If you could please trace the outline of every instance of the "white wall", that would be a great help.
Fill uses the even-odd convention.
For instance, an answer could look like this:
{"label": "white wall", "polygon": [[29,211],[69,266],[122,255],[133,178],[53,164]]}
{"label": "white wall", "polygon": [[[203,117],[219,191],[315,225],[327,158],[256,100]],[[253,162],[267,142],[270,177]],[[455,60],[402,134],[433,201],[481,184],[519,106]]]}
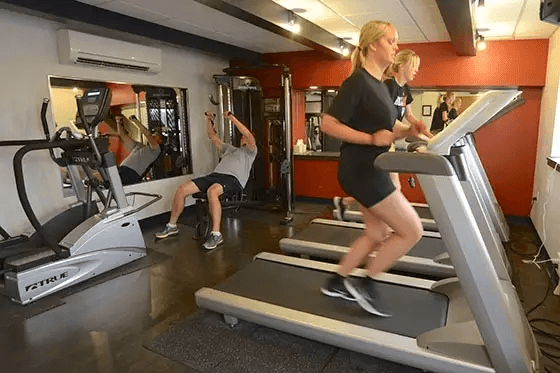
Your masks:
{"label": "white wall", "polygon": [[[199,52],[162,45],[163,70],[157,75],[59,64],[55,31],[64,26],[55,22],[0,9],[0,76],[2,83],[0,94],[0,140],[31,139],[43,138],[40,120],[40,110],[42,99],[49,96],[48,75],[189,88],[188,106],[194,171],[195,175],[210,172],[218,160],[212,145],[206,136],[202,112],[216,109],[209,103],[208,95],[216,91],[212,75],[219,73],[228,65],[227,59]],[[28,176],[26,184],[32,205],[41,221],[64,209],[72,200],[63,198],[60,173],[46,151],[29,154],[24,159],[24,171]],[[17,147],[2,147],[0,151],[0,188],[1,192],[0,225],[11,234],[17,234],[30,227],[18,199],[13,174],[12,159]],[[164,194],[162,200],[143,212],[140,217],[146,217],[169,210],[172,196],[177,185],[193,176],[184,176],[175,178],[154,181],[131,186],[128,190],[139,190]],[[53,118],[51,107],[49,119]]]}
{"label": "white wall", "polygon": [[531,215],[533,223],[551,258],[560,258],[560,174],[547,165],[547,156],[560,156],[560,122],[556,119],[559,111],[558,104],[560,60],[560,33],[557,29],[549,41],[549,52],[547,66],[546,84],[543,90],[538,144],[533,193],[537,199],[534,203]]}

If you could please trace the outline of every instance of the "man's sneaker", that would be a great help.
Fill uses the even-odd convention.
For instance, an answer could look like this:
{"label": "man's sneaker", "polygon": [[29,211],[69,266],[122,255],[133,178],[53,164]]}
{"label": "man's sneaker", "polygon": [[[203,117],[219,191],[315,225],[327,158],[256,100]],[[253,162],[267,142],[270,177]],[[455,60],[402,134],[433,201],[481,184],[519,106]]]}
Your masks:
{"label": "man's sneaker", "polygon": [[333,200],[334,208],[333,212],[336,219],[342,221],[344,216],[344,212],[346,208],[346,207],[343,202],[343,197],[334,197]]}
{"label": "man's sneaker", "polygon": [[165,228],[161,231],[155,233],[155,237],[161,239],[167,238],[167,237],[176,235],[180,232],[177,226],[173,227],[168,224],[166,224]]}
{"label": "man's sneaker", "polygon": [[373,279],[367,278],[355,279],[345,279],[344,282],[345,287],[363,309],[369,313],[383,317],[392,317],[390,313],[383,309],[378,291],[376,282]]}
{"label": "man's sneaker", "polygon": [[350,301],[354,301],[356,300],[347,290],[343,283],[344,277],[336,274],[336,275],[331,276],[323,287],[319,290],[324,294],[331,297],[339,297]]}
{"label": "man's sneaker", "polygon": [[223,238],[221,234],[211,233],[208,237],[206,241],[203,245],[204,248],[210,250],[216,248],[219,244],[223,243]]}

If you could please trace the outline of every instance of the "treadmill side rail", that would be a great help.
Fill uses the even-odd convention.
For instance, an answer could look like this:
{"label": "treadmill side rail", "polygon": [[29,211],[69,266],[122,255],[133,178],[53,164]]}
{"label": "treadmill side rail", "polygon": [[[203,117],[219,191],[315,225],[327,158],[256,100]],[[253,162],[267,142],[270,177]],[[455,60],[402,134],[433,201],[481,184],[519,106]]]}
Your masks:
{"label": "treadmill side rail", "polygon": [[406,337],[332,319],[263,302],[208,288],[202,288],[195,293],[196,302],[199,307],[212,310],[216,312],[303,337],[377,357],[394,361],[438,373],[472,373],[476,372],[495,373],[494,369],[490,366],[459,360],[418,346],[415,338]]}
{"label": "treadmill side rail", "polygon": [[431,330],[417,337],[418,345],[424,348],[450,356],[453,356],[465,361],[470,361],[485,366],[491,366],[491,362],[489,357],[483,340],[478,329],[475,320],[447,325],[445,327]]}

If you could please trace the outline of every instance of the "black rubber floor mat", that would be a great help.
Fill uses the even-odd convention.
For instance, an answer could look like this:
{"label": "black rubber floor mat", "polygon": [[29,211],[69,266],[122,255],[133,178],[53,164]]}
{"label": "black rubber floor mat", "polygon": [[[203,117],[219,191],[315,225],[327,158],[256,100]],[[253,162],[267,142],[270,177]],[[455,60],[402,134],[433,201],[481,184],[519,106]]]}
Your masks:
{"label": "black rubber floor mat", "polygon": [[283,373],[322,372],[329,359],[336,352],[337,348],[327,345],[242,321],[233,328],[229,327],[218,314],[204,311],[198,311],[159,336],[145,343],[145,347],[166,357],[202,372],[223,373],[249,373],[264,372],[271,373],[276,372]]}

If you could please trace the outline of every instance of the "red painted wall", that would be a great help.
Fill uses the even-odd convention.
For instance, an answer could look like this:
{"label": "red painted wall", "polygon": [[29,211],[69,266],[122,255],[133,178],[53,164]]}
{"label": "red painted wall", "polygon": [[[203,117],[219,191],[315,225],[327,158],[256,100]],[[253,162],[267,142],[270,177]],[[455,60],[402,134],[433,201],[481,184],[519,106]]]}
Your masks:
{"label": "red painted wall", "polygon": [[335,196],[341,196],[346,195],[337,181],[337,176],[338,160],[327,160],[303,159],[298,157],[294,163],[294,193],[298,196],[325,198],[331,198]]}
{"label": "red painted wall", "polygon": [[[490,125],[478,131],[475,137],[480,156],[499,202],[506,215],[528,216],[531,204],[542,91],[545,82],[548,47],[548,40],[521,40],[517,41],[489,41],[487,49],[474,56],[456,56],[450,43],[429,43],[401,45],[399,49],[412,49],[421,57],[420,71],[411,87],[439,87],[443,89],[457,87],[499,87],[508,86],[521,87],[526,103]],[[297,52],[265,55],[265,63],[283,63],[289,66],[292,74],[294,90],[301,90],[313,85],[325,87],[338,87],[349,73],[351,68],[349,60],[336,60],[315,52]],[[342,192],[336,178],[337,161],[298,160],[295,164],[294,188],[296,195],[329,198]],[[412,189],[406,184],[407,175],[400,175],[404,193],[413,202],[423,202],[423,196],[419,187]],[[260,78],[263,86],[279,86],[280,71],[276,73],[269,72]],[[301,133],[304,121],[294,121],[294,135]],[[302,104],[295,99],[295,105]]]}

